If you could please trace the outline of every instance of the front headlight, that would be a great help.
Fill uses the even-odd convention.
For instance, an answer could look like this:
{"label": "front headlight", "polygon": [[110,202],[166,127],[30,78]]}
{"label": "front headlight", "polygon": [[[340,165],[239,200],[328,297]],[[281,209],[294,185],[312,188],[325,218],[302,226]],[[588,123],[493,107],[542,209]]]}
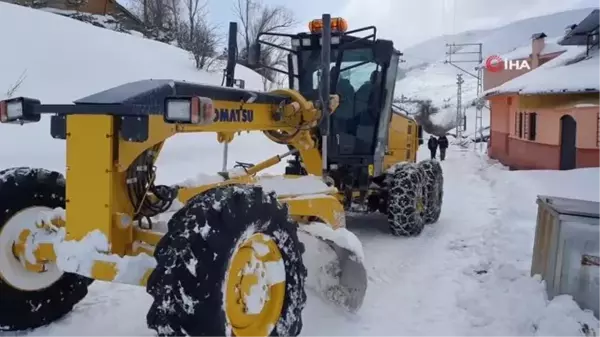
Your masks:
{"label": "front headlight", "polygon": [[0,102],[0,123],[21,123],[36,122],[40,120],[41,116],[33,111],[35,105],[39,105],[41,101],[23,97],[19,97],[1,101]]}
{"label": "front headlight", "polygon": [[191,99],[171,99],[166,101],[166,105],[165,114],[166,120],[174,122],[190,122],[192,110],[191,106],[192,104]]}
{"label": "front headlight", "polygon": [[193,96],[195,97],[170,97],[165,100],[164,120],[168,123],[197,124],[209,124],[213,122],[215,115],[215,111],[212,99],[205,97]]}

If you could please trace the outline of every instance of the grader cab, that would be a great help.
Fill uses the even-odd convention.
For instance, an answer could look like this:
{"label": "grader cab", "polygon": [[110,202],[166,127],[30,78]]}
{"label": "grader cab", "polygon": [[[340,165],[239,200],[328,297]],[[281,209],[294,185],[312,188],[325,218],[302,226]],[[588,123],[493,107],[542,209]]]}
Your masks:
{"label": "grader cab", "polygon": [[[366,204],[366,210],[387,214],[393,235],[418,235],[425,224],[437,221],[441,208],[442,185],[441,168],[435,160],[415,164],[417,126],[411,119],[394,113],[391,108],[398,56],[391,42],[372,37],[358,38],[347,31],[345,21],[324,15],[321,21],[311,22],[311,32],[291,36],[289,71],[291,87],[266,93],[230,87],[234,81],[235,45],[230,55],[226,77],[229,88],[169,80],[144,80],[126,84],[62,105],[46,105],[33,98],[17,97],[0,102],[0,123],[21,123],[42,122],[41,114],[50,114],[50,132],[53,137],[66,140],[66,175],[39,168],[18,167],[0,171],[0,330],[25,330],[52,323],[68,313],[87,293],[88,287],[95,279],[144,286],[154,300],[147,314],[147,324],[161,336],[184,335],[288,336],[300,334],[307,286],[353,312],[360,308],[366,293],[367,279],[362,248],[358,238],[345,229],[345,212],[351,202]],[[165,141],[177,133],[216,132],[218,142],[230,143],[238,131],[260,131],[273,141],[288,145],[289,151],[234,172],[221,172],[220,181],[200,186],[157,185],[155,163]],[[285,176],[258,176],[258,172],[282,161],[292,157]],[[235,25],[231,25],[230,48],[236,36]],[[199,156],[219,155],[199,152]]]}

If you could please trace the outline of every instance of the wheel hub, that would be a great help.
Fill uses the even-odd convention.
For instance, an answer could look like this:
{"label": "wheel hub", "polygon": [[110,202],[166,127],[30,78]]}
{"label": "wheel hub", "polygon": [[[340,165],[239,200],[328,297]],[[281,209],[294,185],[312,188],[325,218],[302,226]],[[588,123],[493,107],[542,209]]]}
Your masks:
{"label": "wheel hub", "polygon": [[423,198],[417,198],[417,202],[416,209],[418,213],[423,212],[424,208]]}
{"label": "wheel hub", "polygon": [[255,234],[243,242],[232,258],[226,284],[226,314],[236,336],[268,336],[279,319],[285,296],[285,282],[273,283],[269,274],[269,263],[281,263],[281,254],[277,245],[269,236],[261,234]]}
{"label": "wheel hub", "polygon": [[25,291],[37,291],[49,287],[61,278],[63,273],[55,263],[33,263],[24,257],[34,253],[26,249],[26,244],[32,244],[30,239],[34,233],[45,230],[38,227],[37,223],[42,212],[48,212],[53,210],[47,207],[35,206],[20,211],[11,217],[0,229],[0,278],[14,288]]}

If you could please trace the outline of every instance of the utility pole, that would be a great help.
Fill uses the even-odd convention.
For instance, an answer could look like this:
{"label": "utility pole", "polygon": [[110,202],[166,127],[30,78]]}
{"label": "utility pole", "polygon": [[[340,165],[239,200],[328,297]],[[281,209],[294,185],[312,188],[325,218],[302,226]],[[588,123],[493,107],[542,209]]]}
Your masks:
{"label": "utility pole", "polygon": [[456,84],[457,84],[456,107],[456,136],[457,140],[462,141],[462,133],[464,130],[463,126],[462,107],[462,84],[464,83],[464,79],[462,78],[463,74],[457,74],[457,80]]}
{"label": "utility pole", "polygon": [[[448,49],[446,53],[447,58],[445,63],[449,64],[466,74],[471,76],[477,80],[476,93],[477,97],[479,97],[483,91],[483,74],[481,64],[483,62],[482,47],[482,43],[467,43],[457,44],[453,43],[451,44],[445,44]],[[483,129],[482,120],[483,122],[482,114],[484,105],[478,102],[475,106],[476,108],[474,138],[477,138],[476,134],[479,132],[479,137],[483,138],[482,129]],[[460,63],[476,63],[476,72],[471,72],[457,65]],[[456,55],[464,55],[458,59],[452,57]],[[458,136],[460,126],[457,126],[457,138]],[[465,123],[459,123],[466,126],[466,113],[465,115]],[[481,151],[483,144],[479,142]],[[476,143],[474,143],[474,149],[476,149]]]}

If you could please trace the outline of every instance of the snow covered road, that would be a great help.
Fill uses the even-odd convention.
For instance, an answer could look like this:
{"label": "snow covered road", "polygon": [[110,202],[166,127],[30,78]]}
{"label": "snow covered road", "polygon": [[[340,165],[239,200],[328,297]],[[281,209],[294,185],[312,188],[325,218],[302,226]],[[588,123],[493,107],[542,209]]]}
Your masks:
{"label": "snow covered road", "polygon": [[[583,322],[598,331],[598,321],[589,313],[581,311],[569,297],[562,296],[547,304],[541,283],[528,276],[536,213],[535,194],[547,192],[526,175],[507,171],[470,151],[452,150],[444,163],[445,185],[443,213],[438,223],[428,226],[417,238],[400,238],[389,235],[385,218],[378,215],[348,217],[348,227],[362,240],[368,266],[369,287],[363,308],[355,315],[348,314],[310,292],[304,315],[304,335],[577,335]],[[27,334],[32,336],[53,335],[153,335],[152,331],[146,328],[145,316],[151,300],[142,288],[97,282],[91,286],[89,295],[63,320]],[[584,174],[597,182],[592,186],[598,186],[598,169],[592,169],[566,175],[561,172],[553,173],[580,183],[579,196],[597,200],[597,190],[584,189],[587,184],[574,178]],[[516,187],[530,187],[527,191],[518,194]]]}
{"label": "snow covered road", "polygon": [[[599,172],[598,168],[559,172],[547,171],[511,172],[472,152],[451,148],[443,167],[445,172],[445,191],[442,215],[438,223],[428,227],[416,238],[394,238],[388,233],[386,219],[379,216],[351,216],[348,220],[349,227],[363,242],[370,282],[363,308],[352,316],[310,292],[304,315],[303,335],[579,335],[584,322],[599,335],[599,323],[592,315],[579,309],[569,297],[562,296],[547,304],[541,283],[530,277],[529,272],[536,215],[535,195],[544,194],[598,200]],[[44,103],[64,104],[99,91],[143,78],[167,78],[219,85],[222,74],[199,71],[194,68],[188,53],[173,46],[107,30],[49,13],[0,2],[0,39],[18,52],[4,53],[0,68],[0,98],[25,72],[27,77],[14,95],[39,98]],[[0,336],[135,335],[154,335],[146,326],[146,316],[151,300],[143,288],[96,282],[90,288],[88,296],[65,318],[48,326],[24,333],[0,333]],[[158,183],[177,183],[187,178],[197,180],[196,174],[213,174],[221,168],[222,147],[218,145],[214,134],[185,134],[169,139],[158,161]],[[10,125],[0,126],[0,143],[20,145],[4,147],[0,157],[2,168],[21,166],[41,167],[64,172],[65,160],[64,142],[50,138],[48,118],[41,122],[21,127]],[[234,160],[256,162],[287,150],[284,146],[267,141],[263,135],[255,133],[238,135],[229,148],[230,167]],[[402,81],[396,92],[404,92],[403,87],[427,91],[434,96],[446,99],[445,89],[455,92],[443,82],[449,78],[454,81],[453,72],[449,77],[442,74],[429,79],[418,75],[414,81]],[[262,90],[262,77],[238,64],[235,76],[245,80],[247,89]],[[269,173],[280,173],[283,163],[270,169]],[[420,160],[427,157],[426,150],[419,153]],[[61,54],[47,52],[61,49]]]}

